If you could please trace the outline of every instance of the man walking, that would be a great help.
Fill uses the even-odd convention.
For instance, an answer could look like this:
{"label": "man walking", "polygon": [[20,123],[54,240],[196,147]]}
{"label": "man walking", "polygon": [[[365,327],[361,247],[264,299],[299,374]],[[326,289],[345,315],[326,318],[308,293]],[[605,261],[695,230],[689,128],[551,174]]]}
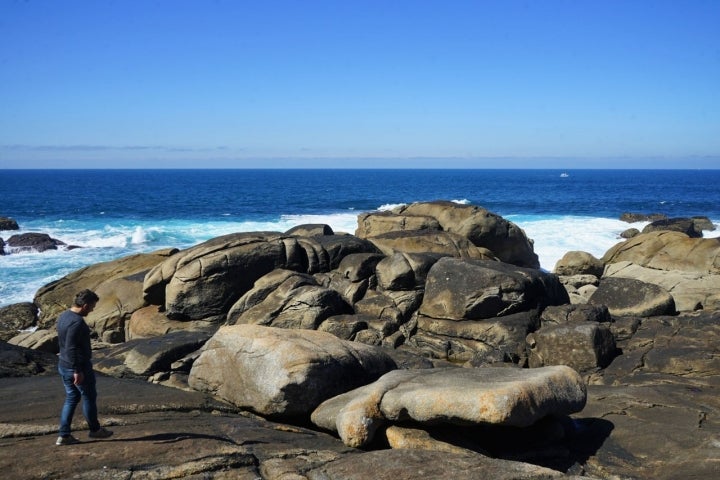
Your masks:
{"label": "man walking", "polygon": [[82,399],[83,413],[90,429],[89,438],[98,439],[110,437],[113,432],[100,426],[97,418],[96,391],[96,382],[91,359],[90,329],[83,319],[93,310],[99,299],[93,291],[85,289],[77,294],[71,308],[62,313],[57,320],[57,327],[60,351],[58,369],[66,391],[66,398],[61,412],[59,436],[55,445],[67,445],[79,443],[79,440],[71,435],[71,428],[73,416],[77,406]]}

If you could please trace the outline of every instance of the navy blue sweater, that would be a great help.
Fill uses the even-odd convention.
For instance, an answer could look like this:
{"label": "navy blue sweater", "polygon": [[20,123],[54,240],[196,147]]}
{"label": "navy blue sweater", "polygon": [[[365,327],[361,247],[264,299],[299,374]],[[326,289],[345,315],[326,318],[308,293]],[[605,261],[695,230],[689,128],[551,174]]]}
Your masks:
{"label": "navy blue sweater", "polygon": [[60,351],[59,360],[59,365],[65,368],[72,369],[77,372],[82,372],[92,368],[91,355],[90,329],[82,316],[70,310],[66,310],[59,317],[57,321],[57,330],[59,338],[59,347]]}

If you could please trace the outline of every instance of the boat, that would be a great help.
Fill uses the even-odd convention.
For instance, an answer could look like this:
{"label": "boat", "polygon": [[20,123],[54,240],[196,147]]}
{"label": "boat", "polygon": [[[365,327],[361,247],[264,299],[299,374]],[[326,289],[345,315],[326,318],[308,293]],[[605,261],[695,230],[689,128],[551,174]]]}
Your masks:
{"label": "boat", "polygon": [[564,172],[560,174],[560,177],[564,178],[569,177],[569,174]]}

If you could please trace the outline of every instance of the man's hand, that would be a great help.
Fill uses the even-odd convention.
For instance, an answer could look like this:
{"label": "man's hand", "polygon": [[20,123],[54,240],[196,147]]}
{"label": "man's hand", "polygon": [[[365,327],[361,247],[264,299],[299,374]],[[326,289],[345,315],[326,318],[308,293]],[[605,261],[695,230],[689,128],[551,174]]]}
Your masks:
{"label": "man's hand", "polygon": [[84,376],[82,372],[75,372],[73,375],[73,384],[76,385],[80,385],[82,384],[84,380]]}

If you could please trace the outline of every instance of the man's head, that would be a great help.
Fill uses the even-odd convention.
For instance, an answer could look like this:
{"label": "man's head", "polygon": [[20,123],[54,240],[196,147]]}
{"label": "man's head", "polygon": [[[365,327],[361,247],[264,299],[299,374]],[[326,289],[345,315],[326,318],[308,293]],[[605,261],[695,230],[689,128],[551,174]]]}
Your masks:
{"label": "man's head", "polygon": [[73,304],[74,310],[82,316],[86,316],[92,311],[99,300],[99,298],[92,290],[86,289],[78,293],[75,297]]}

